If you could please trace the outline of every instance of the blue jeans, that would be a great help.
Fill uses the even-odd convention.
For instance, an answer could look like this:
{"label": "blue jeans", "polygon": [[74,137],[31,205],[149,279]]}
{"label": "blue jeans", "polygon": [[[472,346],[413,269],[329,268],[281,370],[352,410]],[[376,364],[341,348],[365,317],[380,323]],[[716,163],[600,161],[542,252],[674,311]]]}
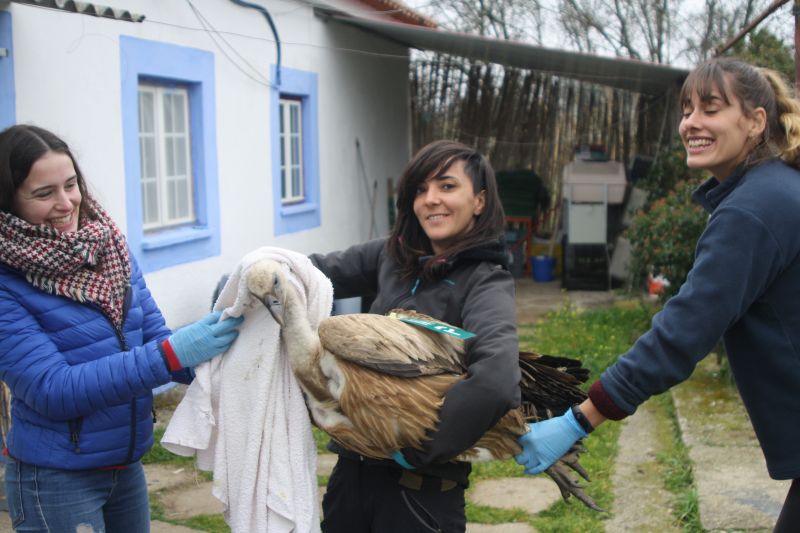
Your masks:
{"label": "blue jeans", "polygon": [[15,531],[58,533],[67,532],[104,533],[148,533],[150,526],[149,505],[144,471],[140,461],[124,469],[71,471],[40,467],[24,463],[9,458],[6,467],[5,482],[9,513]]}

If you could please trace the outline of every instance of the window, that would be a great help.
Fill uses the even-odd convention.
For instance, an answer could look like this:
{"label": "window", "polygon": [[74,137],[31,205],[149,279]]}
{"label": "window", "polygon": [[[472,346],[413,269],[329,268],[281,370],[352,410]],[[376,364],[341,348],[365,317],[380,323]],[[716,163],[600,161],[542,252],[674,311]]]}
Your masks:
{"label": "window", "polygon": [[121,35],[120,39],[123,128],[125,164],[127,223],[127,241],[145,273],[218,255],[220,251],[220,225],[218,193],[216,145],[214,55],[207,51]]}
{"label": "window", "polygon": [[185,88],[173,88],[142,84],[139,87],[139,138],[143,224],[145,232],[182,224],[194,222],[193,194],[191,164],[188,92]]}
{"label": "window", "polygon": [[280,139],[281,156],[280,160],[281,176],[281,201],[285,205],[304,201],[302,150],[302,101],[286,98],[281,98],[279,111]]}
{"label": "window", "polygon": [[[318,227],[321,219],[319,202],[320,194],[319,179],[317,74],[281,67],[281,83],[273,88],[271,107],[271,137],[272,143],[274,230],[275,236]],[[276,81],[276,70],[273,65],[272,79]]]}

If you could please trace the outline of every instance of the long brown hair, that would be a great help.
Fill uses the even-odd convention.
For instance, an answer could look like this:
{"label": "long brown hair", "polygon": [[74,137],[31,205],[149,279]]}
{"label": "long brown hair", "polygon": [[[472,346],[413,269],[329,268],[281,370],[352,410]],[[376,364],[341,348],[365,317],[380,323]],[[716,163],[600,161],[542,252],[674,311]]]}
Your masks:
{"label": "long brown hair", "polygon": [[[440,264],[462,251],[482,243],[499,240],[504,228],[505,218],[499,195],[494,171],[486,158],[469,146],[450,140],[433,141],[419,150],[407,165],[398,184],[397,217],[388,242],[388,252],[401,266],[402,275],[409,278],[418,275],[429,278]],[[445,173],[455,161],[463,161],[465,173],[470,177],[475,195],[484,190],[484,207],[469,231],[451,247],[438,255],[434,255],[431,243],[420,224],[414,212],[413,205],[420,185],[430,178],[437,178]],[[420,265],[420,257],[431,256],[424,265]]]}
{"label": "long brown hair", "polygon": [[78,186],[82,196],[80,211],[82,215],[89,215],[91,211],[88,207],[87,202],[88,196],[86,184],[79,166],[66,142],[53,133],[43,128],[30,125],[14,125],[0,132],[0,211],[13,213],[13,204],[16,191],[27,178],[34,163],[48,152],[62,153],[68,156],[71,160],[76,173]]}
{"label": "long brown hair", "polygon": [[779,156],[792,166],[800,169],[800,104],[792,96],[785,82],[777,72],[767,69],[758,68],[736,58],[725,57],[712,59],[696,67],[689,75],[683,85],[680,96],[681,107],[691,103],[692,94],[697,94],[701,100],[709,99],[714,89],[718,90],[725,103],[730,105],[734,98],[739,101],[745,116],[752,117],[753,111],[760,106],[766,113],[766,127],[760,138],[748,154],[745,165],[753,165],[768,158]]}

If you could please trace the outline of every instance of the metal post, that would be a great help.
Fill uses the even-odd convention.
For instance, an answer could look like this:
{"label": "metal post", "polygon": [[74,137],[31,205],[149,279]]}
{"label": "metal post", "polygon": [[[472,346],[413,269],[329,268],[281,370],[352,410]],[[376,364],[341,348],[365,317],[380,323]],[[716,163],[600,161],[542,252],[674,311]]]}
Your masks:
{"label": "metal post", "polygon": [[794,37],[795,45],[795,98],[800,98],[800,50],[797,48],[800,47],[800,0],[795,0],[793,8],[793,13],[795,20],[795,33]]}

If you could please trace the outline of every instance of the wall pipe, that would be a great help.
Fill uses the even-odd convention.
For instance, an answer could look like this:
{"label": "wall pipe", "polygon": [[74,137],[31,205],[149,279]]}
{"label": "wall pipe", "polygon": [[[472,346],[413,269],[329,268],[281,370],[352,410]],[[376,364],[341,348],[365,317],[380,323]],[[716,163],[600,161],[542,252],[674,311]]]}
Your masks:
{"label": "wall pipe", "polygon": [[229,0],[232,2],[240,6],[255,9],[261,12],[266,19],[270,27],[275,38],[277,54],[276,80],[276,84],[279,88],[281,84],[281,44],[277,29],[271,16],[267,10],[263,6],[244,0]]}

